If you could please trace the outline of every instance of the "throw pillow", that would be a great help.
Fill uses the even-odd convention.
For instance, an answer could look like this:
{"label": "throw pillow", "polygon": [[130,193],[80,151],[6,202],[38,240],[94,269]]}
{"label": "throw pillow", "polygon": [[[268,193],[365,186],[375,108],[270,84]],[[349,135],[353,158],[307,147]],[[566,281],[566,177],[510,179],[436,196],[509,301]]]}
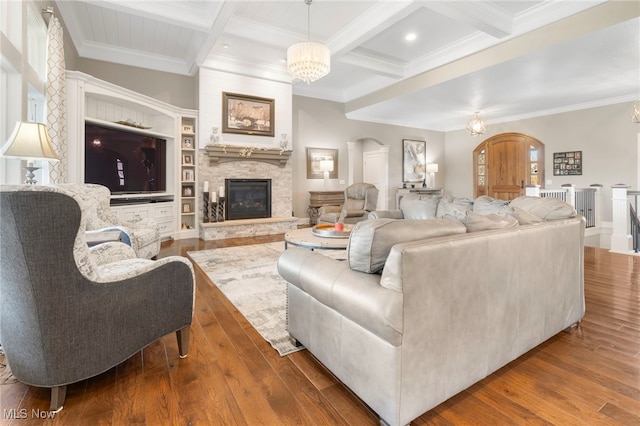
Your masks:
{"label": "throw pillow", "polygon": [[468,232],[475,232],[487,230],[499,229],[513,227],[518,225],[518,220],[514,217],[495,214],[481,215],[472,211],[467,211],[467,215],[465,223]]}
{"label": "throw pillow", "polygon": [[441,199],[437,206],[436,217],[441,218],[445,217],[448,215],[452,216],[461,221],[464,221],[466,218],[466,211],[473,209],[473,201],[467,199],[461,198],[457,198],[453,199]]}
{"label": "throw pillow", "polygon": [[544,222],[544,220],[538,216],[528,212],[518,207],[513,207],[514,214],[520,225],[538,224]]}
{"label": "throw pillow", "polygon": [[372,219],[357,223],[351,232],[347,249],[348,261],[351,269],[367,273],[376,273],[382,270],[391,249],[395,244],[446,235],[466,233],[466,229],[464,225],[456,221],[444,219],[416,220]]}
{"label": "throw pillow", "polygon": [[474,200],[473,205],[473,212],[477,213],[481,215],[497,214],[504,215],[513,215],[512,210],[508,208],[509,202],[507,201],[495,199],[491,197],[487,196],[480,196]]}
{"label": "throw pillow", "polygon": [[571,218],[576,216],[576,211],[571,205],[559,199],[551,197],[544,197],[544,198],[529,196],[522,196],[515,199],[510,202],[510,207],[518,207],[543,219],[546,221]]}
{"label": "throw pillow", "polygon": [[422,196],[415,194],[410,194],[403,197],[400,202],[400,210],[402,211],[404,219],[414,220],[421,219],[430,219],[436,217],[436,212],[440,197]]}

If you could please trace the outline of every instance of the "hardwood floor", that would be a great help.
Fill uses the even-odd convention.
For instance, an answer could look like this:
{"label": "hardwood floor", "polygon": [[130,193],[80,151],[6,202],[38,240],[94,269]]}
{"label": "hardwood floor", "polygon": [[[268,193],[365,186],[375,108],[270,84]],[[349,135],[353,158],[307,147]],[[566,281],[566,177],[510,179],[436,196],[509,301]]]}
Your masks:
{"label": "hardwood floor", "polygon": [[[282,425],[286,424],[349,425],[378,425],[377,416],[315,360],[306,350],[282,358],[259,335],[206,277],[197,269],[196,311],[191,329],[190,355],[185,359],[179,359],[175,334],[166,336],[115,368],[94,378],[69,386],[65,408],[51,420],[34,419],[32,410],[48,410],[49,391],[17,383],[0,387],[3,425],[49,424],[54,425]],[[610,253],[606,250],[587,247],[585,253],[586,316],[580,325],[570,333],[560,333],[490,376],[416,419],[412,424],[466,425],[475,424],[640,425],[640,258]],[[191,250],[259,243],[281,240],[280,236],[275,236],[207,242],[196,240],[182,240],[163,245],[161,256],[182,255]],[[7,419],[10,409],[26,409],[26,419]]]}

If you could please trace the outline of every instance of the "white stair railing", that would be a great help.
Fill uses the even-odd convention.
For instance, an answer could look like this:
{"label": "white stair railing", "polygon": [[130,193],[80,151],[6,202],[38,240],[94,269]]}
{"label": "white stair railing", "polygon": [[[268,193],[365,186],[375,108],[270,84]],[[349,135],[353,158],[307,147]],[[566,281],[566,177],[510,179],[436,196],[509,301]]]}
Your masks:
{"label": "white stair railing", "polygon": [[526,196],[550,197],[560,199],[572,205],[580,215],[584,216],[586,220],[586,228],[592,228],[600,225],[600,221],[599,194],[601,185],[593,185],[589,188],[577,188],[573,185],[564,185],[560,188],[541,189],[539,185],[531,185],[526,188]]}
{"label": "white stair railing", "polygon": [[612,203],[613,229],[611,239],[611,251],[626,254],[640,255],[640,217],[638,217],[638,208],[640,208],[640,190],[630,190],[628,185],[621,184],[612,186]]}

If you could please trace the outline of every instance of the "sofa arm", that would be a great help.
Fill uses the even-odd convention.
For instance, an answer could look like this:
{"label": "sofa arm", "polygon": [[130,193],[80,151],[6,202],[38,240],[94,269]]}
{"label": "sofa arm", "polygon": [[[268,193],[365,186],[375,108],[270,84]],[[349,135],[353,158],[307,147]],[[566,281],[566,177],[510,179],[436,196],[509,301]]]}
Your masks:
{"label": "sofa arm", "polygon": [[343,206],[335,205],[326,205],[319,208],[318,209],[318,216],[329,213],[341,213],[342,207]]}
{"label": "sofa arm", "polygon": [[[381,337],[394,346],[399,345],[402,339],[403,318],[402,309],[403,293],[380,286],[380,275],[363,273],[351,269],[347,262],[333,259],[319,253],[298,247],[291,247],[283,252],[278,261],[278,273],[289,283],[327,307],[350,319],[364,328]],[[304,310],[304,307],[289,305],[288,309]]]}
{"label": "sofa arm", "polygon": [[368,211],[360,209],[351,209],[347,210],[343,210],[341,213],[342,215],[343,213],[345,218],[354,217],[365,217],[368,215]]}
{"label": "sofa arm", "polygon": [[378,210],[369,213],[368,218],[371,219],[389,218],[392,219],[404,219],[403,214],[401,210]]}

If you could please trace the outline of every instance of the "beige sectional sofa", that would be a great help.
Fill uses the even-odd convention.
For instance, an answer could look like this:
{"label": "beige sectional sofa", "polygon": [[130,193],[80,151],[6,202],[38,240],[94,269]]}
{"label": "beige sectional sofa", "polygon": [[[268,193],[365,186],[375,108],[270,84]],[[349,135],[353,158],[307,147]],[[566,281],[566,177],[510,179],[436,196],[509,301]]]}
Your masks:
{"label": "beige sectional sofa", "polygon": [[561,331],[579,322],[584,314],[583,267],[584,219],[556,202],[541,202],[526,196],[513,206],[498,203],[508,214],[488,213],[480,216],[512,216],[518,204],[524,225],[509,219],[504,228],[470,232],[462,221],[453,219],[453,215],[425,220],[371,219],[357,224],[350,238],[347,261],[338,261],[306,249],[290,248],[278,260],[278,271],[288,283],[288,331],[379,415],[384,424],[403,425],[480,380]]}

